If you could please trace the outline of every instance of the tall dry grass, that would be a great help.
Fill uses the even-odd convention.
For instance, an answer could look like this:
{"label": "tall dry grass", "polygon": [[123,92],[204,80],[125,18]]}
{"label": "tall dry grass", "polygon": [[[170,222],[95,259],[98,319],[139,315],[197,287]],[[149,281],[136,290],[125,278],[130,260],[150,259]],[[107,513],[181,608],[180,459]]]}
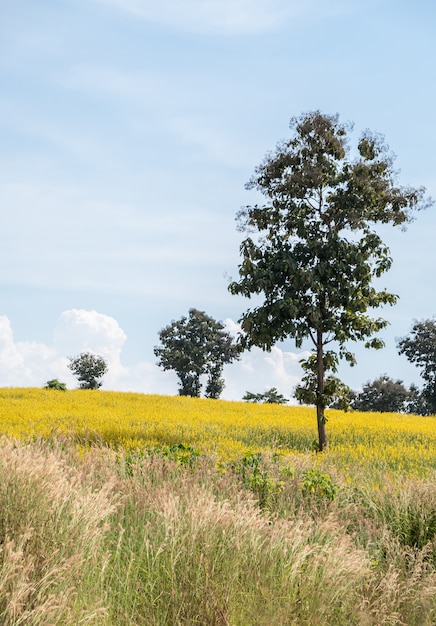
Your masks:
{"label": "tall dry grass", "polygon": [[[318,523],[308,517],[281,519],[261,511],[251,493],[244,491],[235,475],[219,476],[208,462],[199,464],[195,470],[181,470],[173,462],[147,458],[134,471],[124,504],[123,534],[115,552],[112,573],[123,584],[116,602],[116,619],[122,623],[226,625],[303,623],[315,619],[332,623],[333,613],[349,624],[367,577],[370,573],[370,561],[341,530],[337,519],[329,515]],[[119,587],[113,581],[109,588]]]}
{"label": "tall dry grass", "polygon": [[[426,537],[422,530],[430,518],[436,495],[435,481],[386,480],[382,489],[370,474],[360,477],[358,488],[329,466],[328,456],[323,467],[315,467],[313,455],[286,458],[256,457],[217,470],[214,458],[200,457],[187,464],[158,454],[132,456],[97,447],[79,455],[66,440],[26,445],[4,439],[0,447],[0,623],[6,625],[76,625],[81,624],[165,626],[193,625],[214,626],[356,625],[367,626],[401,625],[428,626],[436,623],[436,581],[435,536],[429,525]],[[408,528],[414,515],[419,519],[416,534],[402,534],[404,511],[408,511]]]}
{"label": "tall dry grass", "polygon": [[60,624],[100,623],[106,609],[92,586],[87,587],[88,571],[101,564],[103,538],[108,529],[109,519],[115,510],[116,498],[111,477],[107,475],[104,482],[96,486],[95,478],[85,465],[68,463],[68,456],[59,448],[51,449],[46,443],[27,446],[3,439],[0,448],[0,623],[5,626],[23,624],[39,625]]}

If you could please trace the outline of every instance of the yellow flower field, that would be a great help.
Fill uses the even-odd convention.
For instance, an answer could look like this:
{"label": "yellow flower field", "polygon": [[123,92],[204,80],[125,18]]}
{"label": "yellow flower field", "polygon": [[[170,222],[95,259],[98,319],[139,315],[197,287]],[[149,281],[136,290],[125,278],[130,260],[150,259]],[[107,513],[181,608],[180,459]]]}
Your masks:
{"label": "yellow flower field", "polygon": [[[239,402],[104,391],[71,390],[66,392],[31,388],[2,388],[0,392],[0,434],[24,440],[51,437],[57,435],[70,436],[82,444],[96,441],[114,448],[123,448],[127,451],[179,444],[193,447],[201,453],[215,453],[218,460],[227,461],[239,458],[249,452],[278,453],[284,455],[299,453],[310,453],[317,435],[315,411],[312,407],[283,406],[271,404],[262,405]],[[382,413],[347,413],[327,410],[328,421],[327,428],[330,441],[329,460],[344,471],[349,466],[368,466],[381,471],[399,471],[412,476],[423,476],[436,467],[436,417],[424,417]]]}

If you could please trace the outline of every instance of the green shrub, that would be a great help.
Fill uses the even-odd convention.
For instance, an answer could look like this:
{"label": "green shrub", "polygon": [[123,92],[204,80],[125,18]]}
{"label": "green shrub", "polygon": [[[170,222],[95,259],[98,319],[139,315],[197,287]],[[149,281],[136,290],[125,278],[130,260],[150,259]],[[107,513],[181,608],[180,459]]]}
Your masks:
{"label": "green shrub", "polygon": [[65,391],[67,390],[67,387],[65,383],[61,382],[57,379],[54,379],[47,381],[45,385],[44,386],[45,389],[51,389]]}
{"label": "green shrub", "polygon": [[337,486],[332,481],[332,480],[328,474],[312,468],[313,469],[308,469],[303,473],[302,492],[304,496],[308,496],[312,495],[319,499],[332,501],[335,499],[337,491]]}
{"label": "green shrub", "polygon": [[[281,493],[285,484],[283,480],[277,480],[271,474],[265,463],[261,453],[248,453],[238,461],[232,464],[232,469],[242,480],[243,484],[251,490],[256,497],[261,509],[272,509],[277,496]],[[289,479],[290,474],[286,475]]]}

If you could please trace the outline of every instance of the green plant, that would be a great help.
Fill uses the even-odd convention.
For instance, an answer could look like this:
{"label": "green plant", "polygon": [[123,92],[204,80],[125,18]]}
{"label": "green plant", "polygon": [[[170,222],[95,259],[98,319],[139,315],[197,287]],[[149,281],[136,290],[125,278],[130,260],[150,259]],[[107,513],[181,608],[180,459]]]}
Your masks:
{"label": "green plant", "polygon": [[193,467],[195,463],[201,456],[200,452],[192,446],[181,443],[159,446],[151,448],[137,451],[133,451],[125,455],[124,460],[124,465],[127,476],[132,477],[134,474],[134,468],[142,466],[146,460],[153,456],[174,461],[178,464],[186,466]]}
{"label": "green plant", "polygon": [[421,399],[418,403],[418,407],[423,414],[432,414],[436,413],[436,319],[427,319],[419,322],[415,320],[411,333],[407,336],[399,340],[398,345],[399,354],[404,354],[410,362],[414,364],[421,369],[421,375],[425,383],[421,393]]}
{"label": "green plant", "polygon": [[183,465],[187,465],[192,466],[200,456],[200,452],[192,446],[181,443],[168,446],[158,446],[152,449],[152,453],[175,461]]}
{"label": "green plant", "polygon": [[45,389],[52,389],[56,390],[65,391],[67,390],[67,387],[65,383],[61,382],[57,379],[53,379],[48,381],[47,381],[45,385],[44,386]]}
{"label": "green plant", "polygon": [[302,490],[303,496],[315,496],[317,499],[333,501],[335,499],[338,487],[333,482],[329,475],[314,468],[311,468],[304,471],[303,475]]}
{"label": "green plant", "polygon": [[244,401],[257,403],[276,404],[287,404],[288,400],[281,394],[278,391],[275,387],[274,387],[263,393],[255,393],[247,391],[243,398]]}
{"label": "green plant", "polygon": [[281,480],[277,480],[270,475],[263,464],[263,457],[261,453],[253,454],[249,453],[240,460],[232,465],[233,469],[242,479],[243,484],[249,488],[255,495],[261,509],[270,509],[274,502],[275,498],[283,489],[285,483]]}

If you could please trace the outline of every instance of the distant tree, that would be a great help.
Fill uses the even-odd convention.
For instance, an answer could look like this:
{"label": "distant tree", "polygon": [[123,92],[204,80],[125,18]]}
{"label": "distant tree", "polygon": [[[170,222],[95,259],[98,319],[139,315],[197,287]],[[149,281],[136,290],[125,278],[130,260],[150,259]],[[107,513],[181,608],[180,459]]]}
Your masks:
{"label": "distant tree", "polygon": [[397,413],[407,413],[409,404],[411,399],[411,393],[404,385],[402,380],[395,380],[391,378],[385,373],[370,383],[369,380],[363,387],[361,392],[357,394],[351,404],[354,409],[360,411],[390,412]]}
{"label": "distant tree", "polygon": [[421,415],[423,416],[432,414],[434,412],[424,396],[423,393],[416,385],[412,384],[409,389],[409,396],[407,401],[406,412],[409,414]]}
{"label": "distant tree", "polygon": [[270,403],[279,404],[283,405],[288,403],[288,400],[281,394],[278,391],[275,387],[274,387],[263,393],[254,393],[247,391],[242,399],[245,401],[255,403]]}
{"label": "distant tree", "polygon": [[415,321],[412,327],[411,333],[398,341],[398,345],[399,353],[405,355],[410,362],[415,364],[420,368],[422,377],[425,383],[422,392],[422,398],[425,402],[429,413],[436,414],[436,319],[427,319],[420,321]]}
{"label": "distant tree", "polygon": [[218,399],[220,396],[225,386],[225,382],[223,377],[221,376],[223,367],[223,363],[218,356],[218,360],[214,364],[209,367],[207,371],[208,375],[205,391],[205,397],[213,399]]}
{"label": "distant tree", "polygon": [[194,308],[190,308],[188,317],[184,316],[178,320],[163,328],[159,333],[161,345],[154,348],[155,355],[159,358],[158,365],[165,370],[175,370],[180,382],[179,395],[199,397],[201,393],[201,376],[207,375],[206,397],[215,399],[219,397],[224,387],[224,380],[222,376],[223,366],[239,358],[239,352],[233,339],[229,333],[224,330],[225,326],[205,313]]}
{"label": "distant tree", "polygon": [[75,375],[78,379],[80,389],[97,389],[101,387],[102,383],[101,379],[108,370],[108,365],[105,359],[101,356],[88,352],[82,352],[80,355],[74,358],[70,358],[69,368]]}
{"label": "distant tree", "polygon": [[45,389],[51,389],[65,391],[67,390],[67,386],[65,383],[61,382],[57,379],[54,379],[47,381],[45,385],[44,386]]}
{"label": "distant tree", "polygon": [[299,348],[306,339],[312,342],[316,383],[314,400],[317,417],[319,449],[323,450],[327,445],[324,410],[326,406],[325,353],[326,345],[337,345],[336,351],[329,350],[332,359],[344,358],[354,364],[354,355],[345,348],[348,341],[364,341],[366,347],[380,348],[384,343],[374,335],[388,324],[385,320],[368,316],[368,310],[396,302],[397,297],[384,290],[378,292],[372,285],[373,279],[380,276],[392,266],[389,250],[375,230],[377,224],[401,225],[408,222],[412,210],[423,203],[424,189],[401,188],[397,183],[393,160],[382,137],[366,131],[358,142],[356,154],[352,156],[347,136],[350,128],[340,122],[337,115],[325,115],[316,110],[291,120],[292,138],[279,144],[275,152],[268,154],[246,187],[260,191],[267,199],[267,204],[250,206],[239,212],[239,226],[247,235],[241,246],[242,262],[239,267],[240,280],[229,285],[231,293],[249,298],[255,294],[264,294],[263,303],[244,313],[240,321],[243,333],[239,342],[244,349],[256,346],[269,351],[277,341],[292,337]]}

